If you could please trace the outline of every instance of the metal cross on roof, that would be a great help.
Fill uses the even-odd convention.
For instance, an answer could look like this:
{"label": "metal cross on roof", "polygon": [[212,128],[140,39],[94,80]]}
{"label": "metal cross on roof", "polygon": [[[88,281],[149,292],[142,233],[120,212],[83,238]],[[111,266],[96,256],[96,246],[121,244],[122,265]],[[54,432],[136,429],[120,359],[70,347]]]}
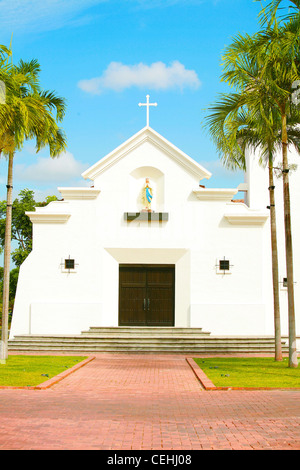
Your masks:
{"label": "metal cross on roof", "polygon": [[137,104],[141,107],[142,106],[146,106],[147,108],[147,127],[149,127],[149,107],[151,106],[155,106],[156,108],[157,104],[158,103],[150,103],[149,100],[150,96],[148,95],[146,95],[147,101],[146,103],[141,103]]}

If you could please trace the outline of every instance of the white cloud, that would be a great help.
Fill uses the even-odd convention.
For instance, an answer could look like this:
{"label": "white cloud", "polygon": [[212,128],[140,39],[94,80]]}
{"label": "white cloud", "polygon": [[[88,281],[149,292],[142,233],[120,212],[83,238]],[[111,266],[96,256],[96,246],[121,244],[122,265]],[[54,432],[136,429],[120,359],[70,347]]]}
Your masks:
{"label": "white cloud", "polygon": [[159,90],[164,90],[174,88],[178,88],[182,89],[186,87],[193,88],[198,88],[201,84],[199,78],[194,70],[187,70],[184,65],[178,61],[174,61],[168,66],[162,62],[156,62],[149,65],[142,63],[134,65],[126,65],[119,62],[111,62],[101,76],[89,79],[82,80],[77,84],[83,91],[94,94],[100,94],[105,90],[121,91],[127,88],[134,87],[145,88]]}
{"label": "white cloud", "polygon": [[15,164],[15,178],[17,181],[21,181],[29,183],[32,182],[38,182],[42,184],[50,182],[54,182],[58,185],[62,182],[69,181],[75,178],[80,178],[81,173],[87,168],[87,165],[77,161],[70,152],[63,152],[59,158],[50,158],[38,157],[37,162],[31,165],[27,166],[23,164]]}

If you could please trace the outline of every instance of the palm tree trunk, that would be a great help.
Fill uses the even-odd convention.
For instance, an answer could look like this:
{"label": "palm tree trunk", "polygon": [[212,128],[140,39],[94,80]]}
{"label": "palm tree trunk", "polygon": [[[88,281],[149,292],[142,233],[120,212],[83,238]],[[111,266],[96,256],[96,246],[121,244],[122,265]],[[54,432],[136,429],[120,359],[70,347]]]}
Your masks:
{"label": "palm tree trunk", "polygon": [[275,343],[275,361],[282,361],[281,333],[280,313],[279,292],[279,284],[278,261],[277,236],[276,220],[275,197],[274,191],[275,187],[274,185],[273,166],[273,159],[271,153],[269,156],[269,187],[270,209],[270,217],[271,239],[272,263],[273,296],[274,310],[274,321]]}
{"label": "palm tree trunk", "polygon": [[8,321],[9,299],[9,290],[10,268],[11,246],[11,238],[12,216],[12,205],[13,161],[14,153],[10,151],[9,156],[8,170],[7,187],[7,198],[6,221],[5,236],[4,259],[3,289],[2,323],[1,345],[0,356],[0,363],[5,364],[8,357]]}
{"label": "palm tree trunk", "polygon": [[293,267],[293,256],[292,239],[291,224],[290,201],[289,178],[289,173],[287,152],[288,142],[287,136],[286,115],[282,114],[282,149],[283,183],[284,207],[285,238],[286,256],[287,283],[288,295],[288,309],[289,331],[289,367],[294,368],[298,367],[296,344],[295,308],[294,303],[294,290]]}

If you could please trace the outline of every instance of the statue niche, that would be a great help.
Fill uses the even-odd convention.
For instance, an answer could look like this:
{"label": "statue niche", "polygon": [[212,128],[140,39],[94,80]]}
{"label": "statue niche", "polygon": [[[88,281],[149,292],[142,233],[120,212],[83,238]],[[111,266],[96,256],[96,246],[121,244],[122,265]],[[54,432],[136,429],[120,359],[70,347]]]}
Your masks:
{"label": "statue niche", "polygon": [[134,169],[130,174],[129,185],[130,210],[138,212],[160,212],[164,211],[164,175],[161,171],[154,167],[142,167]]}

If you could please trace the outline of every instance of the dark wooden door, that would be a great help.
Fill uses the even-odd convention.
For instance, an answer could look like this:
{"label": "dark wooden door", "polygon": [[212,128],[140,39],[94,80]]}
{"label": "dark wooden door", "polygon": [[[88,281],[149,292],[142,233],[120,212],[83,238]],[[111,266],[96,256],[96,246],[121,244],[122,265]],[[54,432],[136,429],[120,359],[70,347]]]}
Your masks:
{"label": "dark wooden door", "polygon": [[175,276],[175,270],[174,266],[146,265],[132,266],[134,265],[120,265],[119,288],[119,325],[146,326],[174,326],[174,310]]}

